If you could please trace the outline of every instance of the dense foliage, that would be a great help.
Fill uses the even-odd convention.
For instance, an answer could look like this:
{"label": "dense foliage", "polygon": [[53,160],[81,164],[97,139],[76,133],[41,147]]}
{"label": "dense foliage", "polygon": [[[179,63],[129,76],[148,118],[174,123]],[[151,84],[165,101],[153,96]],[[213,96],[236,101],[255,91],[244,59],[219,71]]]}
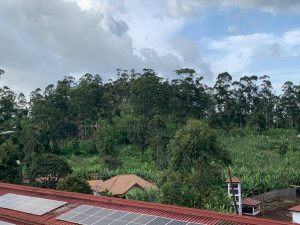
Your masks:
{"label": "dense foliage", "polygon": [[15,183],[19,183],[21,178],[21,171],[17,160],[19,159],[19,154],[18,156],[17,148],[10,142],[6,142],[0,145],[0,181],[4,182]]}
{"label": "dense foliage", "polygon": [[77,176],[73,175],[69,175],[58,182],[57,187],[58,190],[62,190],[72,192],[76,192],[86,194],[92,194],[92,191],[88,183],[83,179]]}
{"label": "dense foliage", "polygon": [[30,168],[27,175],[30,182],[32,184],[36,186],[50,188],[56,188],[57,183],[63,179],[65,177],[72,172],[71,169],[65,160],[64,160],[58,156],[51,154],[43,154],[35,157],[34,158],[31,163]]}
{"label": "dense foliage", "polygon": [[[283,83],[281,95],[276,95],[268,76],[244,76],[235,82],[227,72],[219,74],[214,85],[210,87],[203,83],[203,78],[192,69],[184,69],[176,70],[176,79],[168,80],[161,78],[152,69],[144,69],[142,73],[117,70],[117,79],[103,82],[99,75],[84,74],[78,81],[72,77],[66,77],[55,84],[50,84],[44,90],[38,89],[31,92],[29,100],[22,94],[17,95],[8,87],[0,87],[0,132],[11,131],[11,136],[1,132],[0,145],[0,180],[10,182],[26,181],[28,178],[30,184],[50,188],[56,188],[58,181],[67,182],[66,186],[71,187],[77,182],[73,176],[96,179],[106,179],[122,173],[133,173],[158,184],[161,189],[157,192],[131,194],[130,198],[227,211],[226,186],[221,186],[229,166],[233,174],[242,178],[245,196],[300,183],[300,156],[299,141],[296,137],[296,132],[300,131],[300,86],[289,82]],[[61,180],[72,172],[72,178]],[[16,171],[12,177],[8,176],[12,170]]]}

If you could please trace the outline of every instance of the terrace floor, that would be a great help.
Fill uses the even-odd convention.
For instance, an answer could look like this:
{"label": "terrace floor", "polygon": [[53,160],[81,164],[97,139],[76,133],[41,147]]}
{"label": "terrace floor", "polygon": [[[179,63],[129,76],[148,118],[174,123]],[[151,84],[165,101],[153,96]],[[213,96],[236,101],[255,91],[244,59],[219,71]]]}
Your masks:
{"label": "terrace floor", "polygon": [[261,214],[256,217],[258,217],[272,219],[284,221],[291,221],[291,215],[288,210],[290,208],[297,205],[300,205],[300,197],[286,197],[288,198],[273,199],[275,200],[269,202],[265,202],[262,206],[262,210]]}

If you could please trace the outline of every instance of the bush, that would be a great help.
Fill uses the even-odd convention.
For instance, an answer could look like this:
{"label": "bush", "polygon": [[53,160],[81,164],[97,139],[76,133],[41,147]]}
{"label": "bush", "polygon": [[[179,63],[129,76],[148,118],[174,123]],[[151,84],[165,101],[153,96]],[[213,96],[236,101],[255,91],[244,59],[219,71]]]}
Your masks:
{"label": "bush", "polygon": [[89,185],[86,181],[87,180],[82,179],[77,176],[73,175],[70,175],[66,177],[58,183],[57,188],[58,190],[62,190],[72,192],[76,192],[86,194],[92,194],[92,191]]}
{"label": "bush", "polygon": [[51,154],[44,154],[34,158],[30,166],[30,168],[28,174],[28,178],[31,185],[35,186],[55,189],[58,182],[63,178],[72,172],[71,169],[66,161],[59,157],[55,155]]}
{"label": "bush", "polygon": [[62,155],[80,155],[80,152],[78,142],[75,140],[66,140],[68,141],[65,141],[61,144],[60,149],[61,149],[60,152]]}
{"label": "bush", "polygon": [[79,146],[79,150],[82,154],[86,155],[90,155],[98,153],[97,152],[95,141],[91,140],[82,140],[84,141],[80,141]]}
{"label": "bush", "polygon": [[115,157],[108,155],[106,156],[104,156],[102,160],[104,165],[111,169],[115,169],[120,167],[124,164],[122,162]]}
{"label": "bush", "polygon": [[20,168],[17,162],[18,158],[18,154],[16,146],[14,146],[12,142],[5,142],[0,145],[0,181],[4,182],[15,183],[20,183],[21,179],[20,174]]}
{"label": "bush", "polygon": [[141,201],[151,202],[158,203],[160,202],[160,192],[156,190],[151,189],[149,190],[136,189],[136,190],[129,192],[131,193],[126,194],[126,199]]}

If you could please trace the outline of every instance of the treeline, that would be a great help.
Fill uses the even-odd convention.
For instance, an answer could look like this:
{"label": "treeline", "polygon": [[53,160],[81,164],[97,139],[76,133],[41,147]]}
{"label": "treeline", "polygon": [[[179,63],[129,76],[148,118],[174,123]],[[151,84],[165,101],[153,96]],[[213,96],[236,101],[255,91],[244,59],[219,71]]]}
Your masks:
{"label": "treeline", "polygon": [[[270,128],[300,129],[300,86],[288,81],[282,85],[282,95],[276,95],[268,76],[242,76],[239,81],[233,81],[231,75],[226,72],[219,74],[213,87],[209,87],[202,83],[203,77],[197,75],[193,69],[184,69],[176,70],[177,78],[171,81],[166,80],[160,77],[151,69],[144,69],[142,73],[130,72],[118,70],[117,79],[104,83],[99,75],[86,74],[76,81],[74,77],[66,77],[55,84],[48,85],[44,91],[37,89],[31,93],[29,103],[21,92],[18,96],[8,87],[0,88],[0,131],[8,131],[13,130],[17,132],[21,147],[25,149],[25,152],[34,151],[55,152],[60,141],[70,139],[86,139],[99,135],[108,140],[104,146],[99,146],[105,151],[111,151],[115,142],[132,143],[137,145],[142,151],[152,142],[158,142],[163,143],[171,131],[181,127],[187,120],[192,118],[206,121],[211,127],[222,128],[228,131],[232,128],[241,128],[250,127],[260,131]],[[161,140],[157,140],[155,133],[167,133],[159,136]],[[116,128],[118,132],[117,138],[115,134]]]}
{"label": "treeline", "polygon": [[[27,179],[33,186],[44,177],[51,177],[51,184],[42,184],[46,187],[56,187],[59,175],[53,177],[52,169],[57,172],[47,161],[59,161],[54,155],[68,154],[76,149],[81,149],[82,154],[92,154],[101,156],[102,163],[110,167],[120,167],[122,163],[118,159],[119,146],[133,146],[135,151],[143,155],[146,150],[150,150],[152,159],[160,170],[165,171],[158,183],[160,190],[160,202],[173,203],[192,207],[209,208],[222,205],[227,194],[220,189],[223,182],[223,169],[231,163],[228,152],[218,140],[218,136],[212,128],[218,128],[228,132],[233,129],[242,130],[246,128],[260,132],[272,128],[300,129],[300,85],[295,85],[291,82],[283,83],[282,94],[276,95],[268,76],[245,76],[234,82],[231,75],[225,72],[218,75],[215,83],[211,88],[203,83],[203,77],[197,75],[193,69],[181,69],[176,71],[177,78],[170,81],[159,77],[152,69],[145,69],[141,72],[117,70],[117,79],[105,83],[99,75],[84,74],[78,81],[73,77],[66,77],[55,84],[48,85],[45,90],[37,89],[31,93],[28,102],[23,94],[16,95],[8,86],[0,88],[0,156],[3,162],[0,167],[0,180],[10,182]],[[16,176],[15,167],[24,174]],[[4,140],[11,136],[9,143]],[[42,160],[44,156],[50,160]],[[73,183],[74,177],[70,178]]]}
{"label": "treeline", "polygon": [[66,77],[55,85],[51,84],[43,90],[37,89],[31,93],[28,103],[22,93],[18,96],[6,86],[0,89],[0,122],[2,131],[12,128],[9,120],[14,117],[26,115],[38,130],[47,132],[56,139],[61,139],[77,137],[84,138],[92,135],[94,130],[99,126],[99,119],[110,121],[115,117],[121,116],[126,111],[130,111],[142,120],[152,119],[156,115],[160,115],[166,120],[171,120],[181,125],[188,118],[193,118],[205,120],[212,126],[227,129],[238,127],[253,126],[258,129],[279,128],[299,129],[300,113],[300,86],[288,81],[282,85],[282,95],[276,95],[268,76],[242,76],[239,81],[233,81],[231,76],[227,72],[219,74],[213,87],[208,87],[202,83],[203,77],[197,76],[195,71],[191,69],[175,70],[178,78],[171,81],[166,80],[160,77],[151,69],[144,69],[143,73],[130,72],[118,70],[118,79],[104,83],[99,75],[86,74],[76,81],[74,77]]}

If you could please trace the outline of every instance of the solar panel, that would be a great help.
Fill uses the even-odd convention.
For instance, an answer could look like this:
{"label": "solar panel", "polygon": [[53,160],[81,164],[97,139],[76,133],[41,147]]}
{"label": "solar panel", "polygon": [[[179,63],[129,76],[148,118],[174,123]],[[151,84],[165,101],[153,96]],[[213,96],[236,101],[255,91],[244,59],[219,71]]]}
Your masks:
{"label": "solar panel", "polygon": [[68,203],[66,202],[65,202],[53,200],[41,198],[19,195],[9,193],[9,194],[2,195],[0,198],[0,207],[3,208],[19,211],[31,214],[38,215],[42,215],[62,206]]}
{"label": "solar panel", "polygon": [[0,225],[16,225],[11,223],[0,221]]}
{"label": "solar panel", "polygon": [[83,225],[202,225],[198,223],[192,223],[176,220],[155,216],[136,213],[126,212],[127,211],[114,210],[105,208],[82,205],[68,212],[61,215],[56,219],[60,220],[75,223]]}

